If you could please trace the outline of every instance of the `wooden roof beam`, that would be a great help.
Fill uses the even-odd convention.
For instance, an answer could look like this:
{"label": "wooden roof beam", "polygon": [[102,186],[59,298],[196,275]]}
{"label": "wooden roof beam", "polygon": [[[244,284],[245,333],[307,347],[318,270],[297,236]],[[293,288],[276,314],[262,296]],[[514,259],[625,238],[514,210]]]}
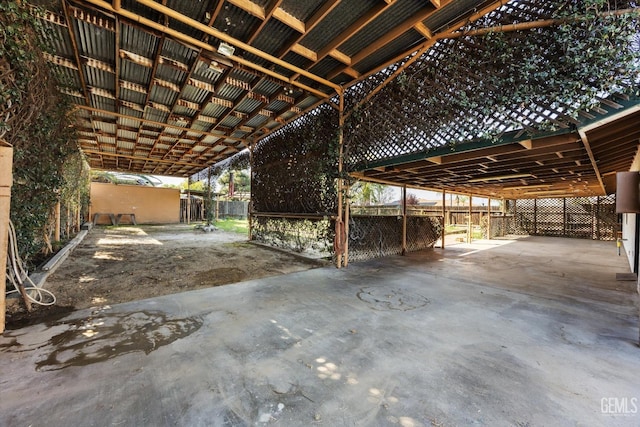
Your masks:
{"label": "wooden roof beam", "polygon": [[[110,3],[103,0],[83,0],[108,12],[116,13],[141,25],[145,26],[198,48],[202,48],[213,53],[217,53],[217,49],[213,46],[156,22],[124,9],[115,10]],[[199,30],[245,49],[250,49],[250,52],[262,57],[267,56],[267,59],[287,68],[292,66],[283,61],[236,40],[227,35],[176,12],[171,9],[149,0],[136,0],[162,13],[169,10],[172,17]],[[332,95],[313,88],[281,74],[240,57],[231,55],[229,59],[241,66],[245,66],[258,72],[291,84],[324,99]],[[306,71],[301,70],[312,79],[338,92],[342,91],[342,87]],[[297,67],[293,72],[298,72]]]}
{"label": "wooden roof beam", "polygon": [[279,8],[283,0],[272,0],[269,4],[263,8],[263,13],[264,17],[262,18],[262,22],[254,29],[252,33],[248,38],[247,44],[252,44],[261,32],[266,25],[269,20],[273,15],[275,11]]}
{"label": "wooden roof beam", "polygon": [[588,155],[591,162],[591,165],[596,176],[601,190],[603,194],[606,194],[606,190],[599,169],[597,162],[593,153],[590,145],[588,136],[587,136],[586,132],[579,131],[580,136]]}
{"label": "wooden roof beam", "polygon": [[[422,23],[426,19],[435,13],[437,9],[431,6],[427,6],[418,13],[409,18],[379,39],[375,42],[363,49],[351,58],[352,65],[362,61],[378,50],[395,40],[400,36],[408,31],[412,28],[418,26],[418,30],[428,40],[434,37]],[[337,67],[328,74],[328,78],[333,78],[343,72],[349,74],[350,67]],[[423,28],[427,30],[430,37],[426,37],[422,30]]]}
{"label": "wooden roof beam", "polygon": [[313,16],[303,23],[304,26],[302,31],[299,31],[300,34],[296,37],[292,38],[282,50],[276,55],[280,58],[283,58],[289,51],[293,50],[295,46],[300,46],[298,43],[314,28],[333,10],[340,4],[341,0],[332,0],[323,2],[323,5],[313,15]]}

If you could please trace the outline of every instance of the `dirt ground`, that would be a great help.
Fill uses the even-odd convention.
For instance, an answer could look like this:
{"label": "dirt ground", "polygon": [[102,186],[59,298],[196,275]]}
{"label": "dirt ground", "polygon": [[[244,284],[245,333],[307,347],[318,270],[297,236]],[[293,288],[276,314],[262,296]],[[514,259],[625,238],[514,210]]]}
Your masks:
{"label": "dirt ground", "polygon": [[206,233],[192,225],[170,225],[101,227],[93,228],[85,238],[46,281],[44,288],[53,292],[57,299],[56,305],[51,307],[34,306],[32,313],[27,313],[21,300],[8,301],[7,314],[7,328],[19,326],[37,321],[54,315],[98,305],[102,306],[237,282],[310,269],[325,264],[320,260],[308,260],[296,255],[250,243],[245,235],[218,230]]}

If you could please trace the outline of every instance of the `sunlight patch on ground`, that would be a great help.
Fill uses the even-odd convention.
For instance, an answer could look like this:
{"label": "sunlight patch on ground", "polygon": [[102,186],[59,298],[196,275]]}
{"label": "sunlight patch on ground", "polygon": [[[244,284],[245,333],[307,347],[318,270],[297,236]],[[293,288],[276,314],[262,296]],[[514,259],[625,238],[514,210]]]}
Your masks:
{"label": "sunlight patch on ground", "polygon": [[96,251],[94,254],[93,258],[96,259],[110,260],[121,261],[125,258],[117,256],[112,252],[102,251]]}
{"label": "sunlight patch on ground", "polygon": [[145,235],[140,237],[130,236],[111,236],[99,239],[97,243],[99,246],[104,245],[162,245],[161,242]]}
{"label": "sunlight patch on ground", "polygon": [[515,240],[491,240],[476,240],[471,243],[465,243],[456,245],[456,249],[470,249],[470,251],[457,255],[461,257],[502,246],[515,242]]}

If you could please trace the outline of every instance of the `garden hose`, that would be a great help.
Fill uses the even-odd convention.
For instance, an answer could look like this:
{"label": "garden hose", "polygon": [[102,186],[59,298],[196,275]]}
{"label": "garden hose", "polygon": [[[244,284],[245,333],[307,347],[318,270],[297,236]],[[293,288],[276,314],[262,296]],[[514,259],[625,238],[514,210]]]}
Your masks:
{"label": "garden hose", "polygon": [[9,223],[9,231],[8,270],[7,276],[15,289],[6,291],[7,295],[19,292],[22,296],[28,311],[31,311],[31,303],[43,306],[48,306],[56,304],[56,297],[52,292],[37,286],[29,277],[18,252],[17,239],[15,228],[11,220]]}

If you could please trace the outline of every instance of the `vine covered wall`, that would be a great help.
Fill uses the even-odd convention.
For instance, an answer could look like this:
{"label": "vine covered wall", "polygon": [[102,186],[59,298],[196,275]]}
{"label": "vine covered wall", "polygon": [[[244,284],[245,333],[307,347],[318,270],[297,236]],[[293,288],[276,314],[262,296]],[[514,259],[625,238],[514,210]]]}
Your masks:
{"label": "vine covered wall", "polygon": [[13,171],[13,184],[11,196],[11,219],[16,228],[20,253],[26,261],[33,261],[37,254],[46,255],[52,251],[53,219],[55,205],[61,201],[61,238],[69,238],[73,231],[79,229],[79,220],[88,205],[88,168],[78,148],[70,112],[70,104],[59,93],[59,87],[64,84],[52,74],[44,57],[47,37],[43,34],[40,18],[42,11],[20,0],[8,0],[0,3],[0,140],[14,148]]}
{"label": "vine covered wall", "polygon": [[282,128],[269,137],[256,144],[253,154],[252,174],[253,212],[333,214],[337,212],[337,193],[335,183],[337,176],[338,152],[338,112],[330,106],[324,105],[298,119],[290,125]]}
{"label": "vine covered wall", "polygon": [[334,227],[331,217],[336,215],[338,194],[336,184],[338,176],[338,112],[330,106],[324,105],[275,132],[272,136],[261,141],[254,148],[252,159],[252,212],[254,216],[252,231],[252,239],[299,252],[310,251],[326,255],[330,253]]}

